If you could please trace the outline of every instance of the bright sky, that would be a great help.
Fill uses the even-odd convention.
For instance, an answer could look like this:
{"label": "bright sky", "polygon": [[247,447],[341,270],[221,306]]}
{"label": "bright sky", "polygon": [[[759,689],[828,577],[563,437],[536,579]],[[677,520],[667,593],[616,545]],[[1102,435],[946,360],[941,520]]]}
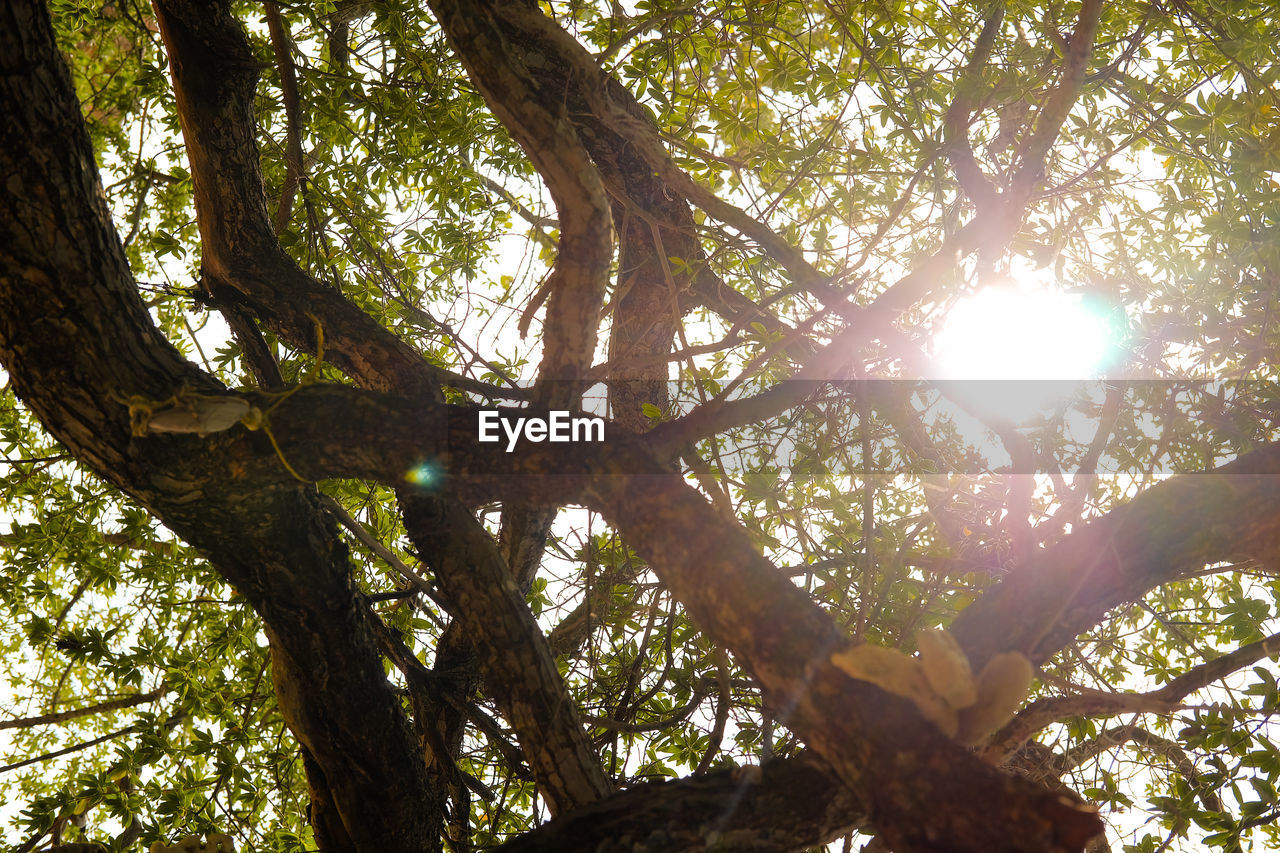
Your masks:
{"label": "bright sky", "polygon": [[973,410],[1017,424],[1058,403],[1075,384],[1099,378],[1107,370],[1120,342],[1108,313],[1042,276],[1030,272],[987,285],[956,303],[943,318],[934,341],[935,361],[944,370],[943,380],[967,380],[951,389]]}
{"label": "bright sky", "polygon": [[946,369],[949,379],[1078,380],[1096,378],[1112,345],[1107,320],[1101,313],[1085,305],[1079,297],[1041,283],[1025,284],[1011,281],[983,288],[954,307],[944,321],[936,342],[938,360]]}

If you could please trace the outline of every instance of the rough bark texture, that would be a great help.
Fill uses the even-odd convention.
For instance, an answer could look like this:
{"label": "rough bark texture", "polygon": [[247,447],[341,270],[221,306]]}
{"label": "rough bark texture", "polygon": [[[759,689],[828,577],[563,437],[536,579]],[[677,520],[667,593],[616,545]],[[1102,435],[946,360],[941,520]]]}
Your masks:
{"label": "rough bark texture", "polygon": [[[620,243],[618,277],[611,304],[612,318],[609,346],[610,408],[616,421],[640,432],[649,422],[641,407],[648,402],[664,411],[668,401],[668,359],[681,318],[697,302],[735,322],[761,321],[773,330],[777,319],[722,282],[709,266],[688,200],[662,177],[600,107],[602,90],[634,120],[648,127],[649,118],[629,91],[598,68],[580,44],[524,0],[502,0],[484,4],[508,51],[506,61],[517,64],[538,84],[534,94],[545,110],[566,108],[566,115],[598,171],[611,200],[614,227]],[[683,268],[672,269],[671,257],[684,261]]]}
{"label": "rough bark texture", "polygon": [[458,613],[463,632],[474,638],[481,655],[480,668],[490,692],[498,701],[518,735],[527,761],[553,815],[595,801],[609,792],[611,786],[585,736],[574,705],[568,695],[542,633],[524,601],[524,597],[493,539],[458,501],[425,499],[402,495],[406,529]]}
{"label": "rough bark texture", "polygon": [[362,850],[419,850],[437,847],[438,810],[428,790],[425,768],[397,696],[387,681],[336,530],[319,511],[313,490],[296,484],[265,484],[237,474],[242,461],[225,443],[193,437],[135,438],[125,402],[134,395],[163,401],[183,389],[216,393],[222,387],[182,358],[153,325],[138,295],[110,220],[69,76],[55,49],[47,12],[36,4],[11,4],[5,8],[1,42],[0,108],[9,118],[0,152],[0,173],[5,174],[0,228],[7,237],[0,291],[0,355],[20,396],[77,458],[135,499],[206,555],[261,616],[273,644],[281,708],[298,738],[324,772],[348,837]]}
{"label": "rough bark texture", "polygon": [[317,322],[324,330],[326,359],[368,387],[438,395],[440,389],[424,379],[441,374],[414,351],[337,292],[301,270],[278,244],[266,206],[252,110],[259,70],[240,26],[225,5],[173,1],[155,5],[166,48],[191,172],[201,241],[202,281],[215,303],[226,302],[244,309],[293,346],[305,351],[315,351]]}
{"label": "rough bark texture", "polygon": [[716,771],[700,777],[638,786],[552,822],[501,847],[502,853],[664,853],[668,851],[751,851],[755,853],[778,853],[821,844],[837,838],[858,815],[856,802],[812,755],[770,762],[761,768],[751,767]]}
{"label": "rough bark texture", "polygon": [[[543,358],[539,371],[539,382],[549,382],[540,398],[559,406],[573,403],[577,380],[584,376],[594,354],[598,322],[613,248],[608,203],[598,174],[566,116],[564,104],[546,100],[524,65],[512,59],[509,47],[498,26],[497,12],[490,4],[435,0],[431,7],[474,81],[495,113],[527,152],[547,186],[558,211],[560,237],[555,265],[544,286],[549,294],[543,341]],[[506,15],[542,17],[537,9],[520,4],[503,10]]]}

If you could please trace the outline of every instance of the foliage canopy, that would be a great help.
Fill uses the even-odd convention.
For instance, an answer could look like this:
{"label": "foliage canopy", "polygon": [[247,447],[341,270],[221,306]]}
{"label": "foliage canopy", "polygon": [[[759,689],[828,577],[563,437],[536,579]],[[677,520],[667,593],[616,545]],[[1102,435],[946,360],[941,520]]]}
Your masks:
{"label": "foliage canopy", "polygon": [[[222,831],[244,851],[789,850],[870,843],[869,850],[1158,850],[1280,847],[1276,732],[1280,525],[1276,350],[1280,347],[1280,13],[1270,0],[1139,2],[589,2],[340,0],[315,4],[16,0],[0,11],[0,299],[2,559],[5,833],[17,850],[134,849]],[[948,382],[938,336],[967,299],[1012,286],[1058,292],[1101,317],[1111,341],[1104,384],[999,386],[1006,395],[1053,398],[1016,422],[970,396],[990,386]],[[952,740],[901,693],[837,665],[853,644],[912,651],[937,627],[948,628],[973,669],[1013,652],[1037,667],[1030,702],[973,750]],[[478,406],[605,413],[603,443],[496,445],[476,440]],[[980,334],[1019,342],[1002,357],[1016,376],[1054,321],[1022,315]]]}

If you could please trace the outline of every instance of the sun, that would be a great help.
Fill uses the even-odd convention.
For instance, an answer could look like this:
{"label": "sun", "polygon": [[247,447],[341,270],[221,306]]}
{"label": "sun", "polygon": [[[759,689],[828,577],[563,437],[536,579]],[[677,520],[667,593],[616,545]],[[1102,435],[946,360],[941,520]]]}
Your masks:
{"label": "sun", "polygon": [[1074,295],[1043,286],[1009,284],[987,287],[957,304],[948,314],[935,341],[935,356],[947,379],[982,380],[1087,380],[1097,378],[1114,344],[1107,318]]}
{"label": "sun", "polygon": [[1064,293],[1051,284],[1008,283],[987,287],[953,306],[935,340],[935,358],[956,402],[976,415],[1019,425],[1074,394],[1075,386],[1097,379],[1116,353],[1114,315],[1075,294]]}

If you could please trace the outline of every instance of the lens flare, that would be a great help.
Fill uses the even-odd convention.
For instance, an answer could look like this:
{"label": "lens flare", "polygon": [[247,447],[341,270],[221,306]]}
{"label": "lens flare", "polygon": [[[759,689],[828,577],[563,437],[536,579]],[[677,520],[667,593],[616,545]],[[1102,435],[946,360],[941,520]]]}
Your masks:
{"label": "lens flare", "polygon": [[406,481],[422,490],[433,490],[439,487],[443,481],[445,475],[439,465],[430,461],[423,461],[408,471],[405,476]]}
{"label": "lens flare", "polygon": [[1105,306],[1045,285],[1034,286],[1010,284],[986,288],[953,307],[935,341],[936,358],[954,395],[974,410],[1018,424],[1071,395],[1073,386],[1097,379],[1119,352],[1120,316]]}
{"label": "lens flare", "polygon": [[1084,303],[1079,297],[1045,288],[1027,289],[1008,286],[987,288],[955,306],[946,319],[937,340],[937,357],[950,379],[1080,380],[1096,378],[1113,346],[1110,324],[1102,312]]}

